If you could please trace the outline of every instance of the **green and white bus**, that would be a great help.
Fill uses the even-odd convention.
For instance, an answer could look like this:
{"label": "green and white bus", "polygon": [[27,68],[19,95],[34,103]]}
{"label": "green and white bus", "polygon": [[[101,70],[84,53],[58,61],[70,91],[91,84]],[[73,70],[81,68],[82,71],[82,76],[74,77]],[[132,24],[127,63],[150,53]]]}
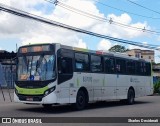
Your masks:
{"label": "green and white bus", "polygon": [[84,109],[88,103],[100,101],[119,100],[124,101],[129,104],[133,104],[135,98],[143,96],[151,95],[153,92],[153,82],[151,74],[151,63],[145,60],[127,56],[122,54],[100,51],[95,51],[62,45],[58,43],[51,44],[39,44],[24,46],[20,47],[17,54],[17,78],[15,82],[15,86],[14,101],[16,102],[36,104],[41,104],[45,107],[49,107],[55,104],[72,104],[78,109]]}

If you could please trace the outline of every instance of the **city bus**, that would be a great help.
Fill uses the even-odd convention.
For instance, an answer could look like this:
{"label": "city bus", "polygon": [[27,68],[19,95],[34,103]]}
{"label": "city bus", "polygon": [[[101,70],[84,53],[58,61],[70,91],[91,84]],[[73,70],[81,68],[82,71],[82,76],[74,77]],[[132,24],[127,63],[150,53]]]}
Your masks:
{"label": "city bus", "polygon": [[14,101],[17,102],[29,104],[40,104],[47,108],[53,105],[62,104],[72,104],[75,108],[79,110],[84,109],[87,105],[89,103],[100,101],[108,101],[117,100],[122,101],[128,104],[134,104],[135,98],[136,98],[153,94],[153,80],[151,71],[151,62],[122,54],[118,53],[100,51],[96,51],[74,47],[62,45],[58,43],[53,43],[51,44],[38,44],[23,46],[18,49],[17,56],[17,78],[15,84]]}

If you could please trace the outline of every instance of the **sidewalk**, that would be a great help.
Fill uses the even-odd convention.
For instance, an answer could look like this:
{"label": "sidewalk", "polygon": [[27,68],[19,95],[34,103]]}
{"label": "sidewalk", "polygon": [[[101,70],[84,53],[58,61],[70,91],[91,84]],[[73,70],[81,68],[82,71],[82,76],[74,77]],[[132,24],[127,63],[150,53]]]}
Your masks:
{"label": "sidewalk", "polygon": [[[13,102],[14,94],[14,89],[3,89],[1,90],[0,88],[0,103],[4,102],[11,102],[12,99]],[[2,95],[2,90],[3,92],[3,94]],[[4,97],[3,99],[3,95],[4,94]],[[10,92],[10,96],[9,94]],[[11,99],[10,98],[11,95]],[[5,98],[5,101],[4,100]]]}

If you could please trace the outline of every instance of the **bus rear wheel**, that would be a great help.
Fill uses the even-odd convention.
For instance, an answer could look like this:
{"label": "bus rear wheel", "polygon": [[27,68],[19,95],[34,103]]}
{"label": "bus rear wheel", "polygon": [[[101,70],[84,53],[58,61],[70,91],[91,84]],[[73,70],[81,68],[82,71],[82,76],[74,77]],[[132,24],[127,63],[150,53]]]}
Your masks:
{"label": "bus rear wheel", "polygon": [[85,108],[87,104],[87,100],[86,97],[87,99],[85,92],[83,90],[79,90],[77,94],[76,101],[76,103],[74,105],[77,110],[81,110]]}
{"label": "bus rear wheel", "polygon": [[129,89],[127,99],[127,104],[131,105],[134,104],[134,103],[135,99],[134,101],[135,95],[134,90],[133,89]]}

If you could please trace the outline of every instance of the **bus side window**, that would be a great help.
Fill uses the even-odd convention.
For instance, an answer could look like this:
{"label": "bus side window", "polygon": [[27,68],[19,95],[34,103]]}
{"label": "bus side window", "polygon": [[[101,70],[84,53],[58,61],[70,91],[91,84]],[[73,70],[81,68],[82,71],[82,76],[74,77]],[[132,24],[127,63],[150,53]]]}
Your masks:
{"label": "bus side window", "polygon": [[108,57],[104,57],[104,63],[105,69],[105,73],[112,74],[116,73],[115,72],[115,62],[114,58]]}
{"label": "bus side window", "polygon": [[64,49],[60,49],[59,51],[58,49],[57,56],[58,60],[57,58],[58,73],[58,84],[64,83],[64,82],[69,80],[72,79],[73,75],[73,62],[74,54],[72,50]]}
{"label": "bus side window", "polygon": [[89,70],[89,59],[88,54],[82,53],[75,53],[75,68],[76,72],[88,72]]}
{"label": "bus side window", "polygon": [[131,75],[135,75],[135,62],[131,60],[128,60],[126,64],[127,66],[127,74]]}
{"label": "bus side window", "polygon": [[126,63],[125,59],[116,59],[116,67],[117,73],[124,74],[126,74]]}
{"label": "bus side window", "polygon": [[146,76],[150,76],[151,74],[151,64],[150,63],[146,63]]}
{"label": "bus side window", "polygon": [[73,73],[72,64],[72,59],[67,57],[62,57],[60,58],[59,58],[58,62],[59,66],[58,70],[59,74],[72,74]]}
{"label": "bus side window", "polygon": [[100,60],[102,60],[101,56],[91,55],[91,72],[102,72],[102,61]]}
{"label": "bus side window", "polygon": [[143,62],[138,62],[140,61],[136,62],[136,74],[138,75],[142,75],[140,76],[144,75],[144,69]]}

